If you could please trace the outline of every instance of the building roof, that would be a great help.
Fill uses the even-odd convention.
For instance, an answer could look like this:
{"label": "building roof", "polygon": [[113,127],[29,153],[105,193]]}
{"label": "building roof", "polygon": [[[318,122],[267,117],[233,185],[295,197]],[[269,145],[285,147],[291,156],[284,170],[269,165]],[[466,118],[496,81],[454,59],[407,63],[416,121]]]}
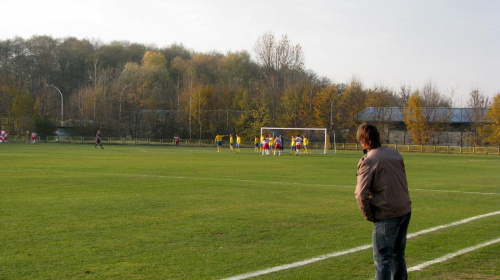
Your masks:
{"label": "building roof", "polygon": [[[438,122],[461,123],[471,123],[477,121],[484,122],[488,108],[460,108],[428,107],[422,107],[423,113],[428,122]],[[361,121],[371,122],[375,121],[380,122],[404,122],[403,111],[404,113],[404,108],[400,107],[366,107],[358,116]]]}

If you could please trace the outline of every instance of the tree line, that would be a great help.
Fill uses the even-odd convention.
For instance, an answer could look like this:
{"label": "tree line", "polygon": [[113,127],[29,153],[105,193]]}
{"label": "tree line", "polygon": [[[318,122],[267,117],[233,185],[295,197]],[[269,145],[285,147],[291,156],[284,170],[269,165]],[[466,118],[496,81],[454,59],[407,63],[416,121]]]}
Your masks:
{"label": "tree line", "polygon": [[[0,41],[0,126],[13,135],[35,130],[39,135],[53,135],[58,126],[69,128],[77,135],[92,135],[99,129],[107,135],[126,137],[171,138],[175,134],[185,139],[211,139],[218,133],[237,133],[248,139],[256,135],[262,126],[297,127],[322,127],[337,135],[340,141],[354,142],[356,128],[361,122],[358,114],[367,107],[398,107],[404,109],[406,127],[415,143],[424,144],[433,141],[433,132],[445,129],[446,118],[441,118],[441,122],[430,121],[419,108],[451,108],[452,99],[441,94],[431,82],[418,90],[405,85],[395,91],[381,85],[367,88],[356,77],[347,83],[335,83],[304,68],[304,56],[300,45],[291,43],[287,35],[276,36],[270,31],[257,38],[253,49],[254,59],[248,50],[224,53],[214,51],[206,53],[192,51],[180,43],[160,48],[155,46],[119,41],[108,43],[70,37],[61,39],[48,36],[34,36],[30,39],[16,38]],[[471,144],[498,144],[498,109],[500,98],[489,100],[477,90],[472,90],[468,104],[469,108],[488,109],[488,114],[478,114],[467,131]],[[379,125],[391,130],[391,124],[380,120]]]}

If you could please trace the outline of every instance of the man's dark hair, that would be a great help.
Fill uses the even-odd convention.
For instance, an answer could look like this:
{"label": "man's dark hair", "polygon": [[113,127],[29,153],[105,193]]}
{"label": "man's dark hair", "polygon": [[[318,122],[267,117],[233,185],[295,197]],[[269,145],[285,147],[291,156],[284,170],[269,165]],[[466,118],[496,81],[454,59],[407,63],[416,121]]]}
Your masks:
{"label": "man's dark hair", "polygon": [[374,125],[366,123],[362,123],[358,128],[356,136],[358,140],[358,141],[363,142],[367,145],[368,145],[370,149],[373,149],[381,146],[381,140],[380,135],[378,130]]}

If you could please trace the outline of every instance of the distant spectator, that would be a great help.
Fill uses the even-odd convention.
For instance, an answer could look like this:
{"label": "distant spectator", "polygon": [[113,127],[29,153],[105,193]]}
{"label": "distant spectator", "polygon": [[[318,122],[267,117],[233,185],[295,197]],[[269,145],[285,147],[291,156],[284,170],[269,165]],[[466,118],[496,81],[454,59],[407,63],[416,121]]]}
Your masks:
{"label": "distant spectator", "polygon": [[101,132],[102,131],[98,130],[96,135],[95,148],[96,149],[98,144],[99,146],[100,144],[101,149],[104,149],[102,145],[102,143],[101,136],[102,138]]}

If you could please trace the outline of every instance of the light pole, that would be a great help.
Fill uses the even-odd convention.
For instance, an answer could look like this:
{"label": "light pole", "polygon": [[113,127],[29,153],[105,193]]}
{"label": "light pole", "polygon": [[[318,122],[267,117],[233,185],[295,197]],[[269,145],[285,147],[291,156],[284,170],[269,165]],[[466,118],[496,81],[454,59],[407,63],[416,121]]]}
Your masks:
{"label": "light pole", "polygon": [[48,83],[46,86],[52,87],[56,89],[59,93],[61,98],[61,125],[62,127],[64,122],[63,105],[63,96],[60,90],[56,87],[52,85],[48,85]]}

